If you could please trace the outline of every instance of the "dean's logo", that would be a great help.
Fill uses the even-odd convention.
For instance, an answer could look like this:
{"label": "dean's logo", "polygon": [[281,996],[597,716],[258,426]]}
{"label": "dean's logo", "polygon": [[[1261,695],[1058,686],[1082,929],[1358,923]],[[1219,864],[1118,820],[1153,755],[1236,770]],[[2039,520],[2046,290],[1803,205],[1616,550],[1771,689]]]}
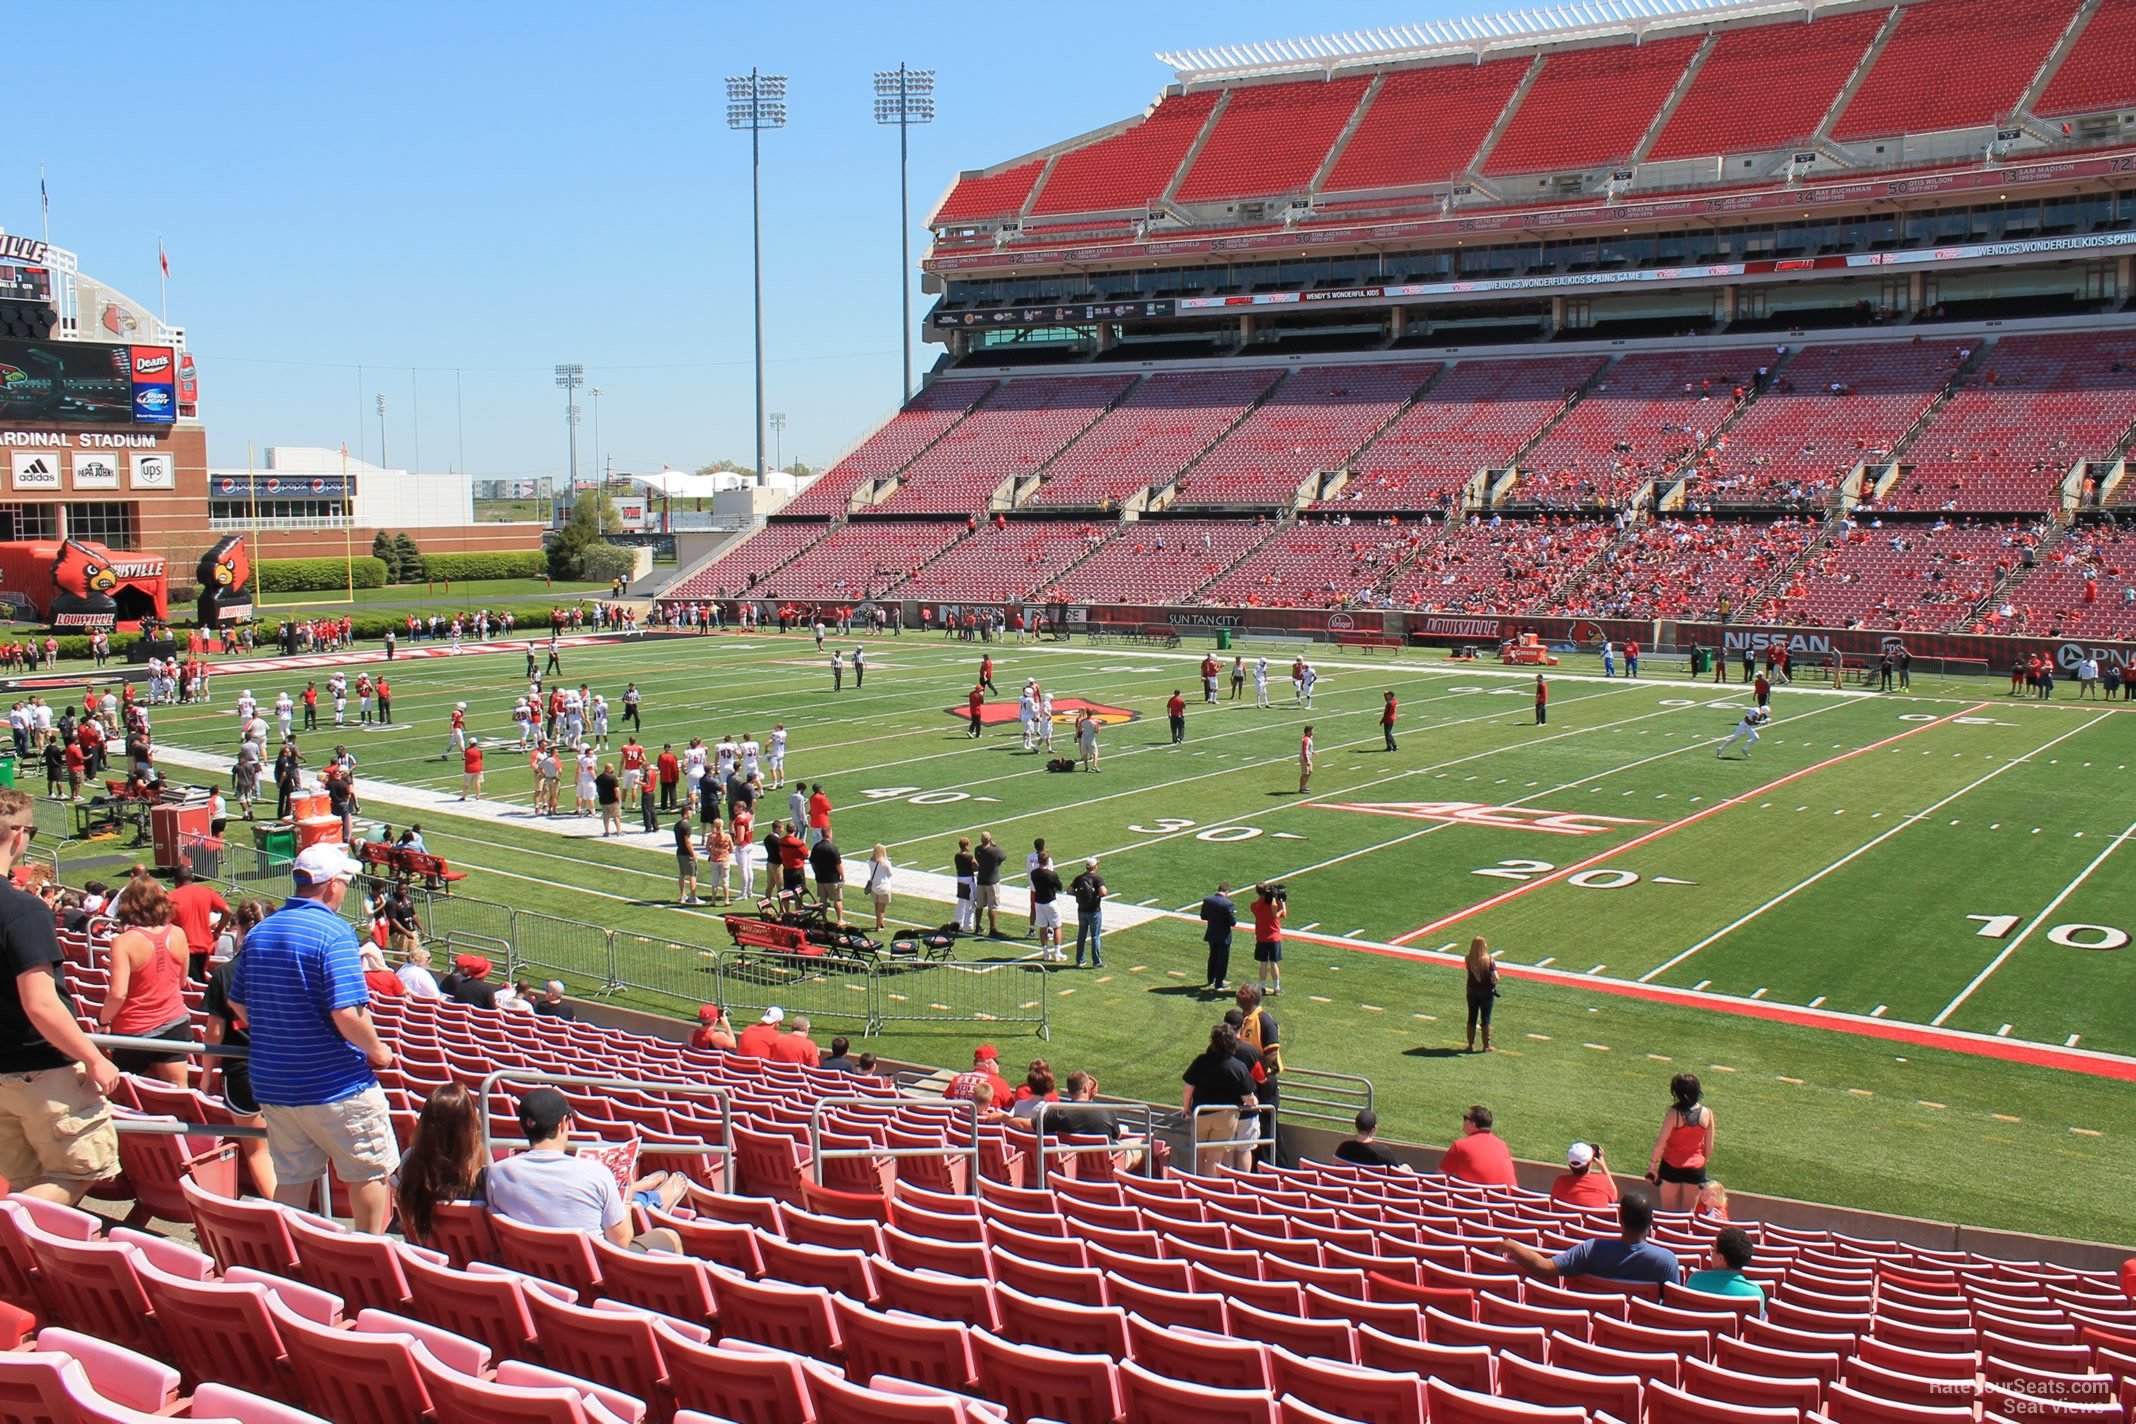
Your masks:
{"label": "dean's logo", "polygon": [[[1058,726],[1073,726],[1080,712],[1087,709],[1095,721],[1104,726],[1121,725],[1138,719],[1140,714],[1130,709],[1094,703],[1078,698],[1054,699],[1052,721]],[[979,719],[984,727],[1014,724],[1021,718],[1019,701],[995,699],[982,704]],[[950,716],[969,721],[970,710],[968,704],[944,709]]]}

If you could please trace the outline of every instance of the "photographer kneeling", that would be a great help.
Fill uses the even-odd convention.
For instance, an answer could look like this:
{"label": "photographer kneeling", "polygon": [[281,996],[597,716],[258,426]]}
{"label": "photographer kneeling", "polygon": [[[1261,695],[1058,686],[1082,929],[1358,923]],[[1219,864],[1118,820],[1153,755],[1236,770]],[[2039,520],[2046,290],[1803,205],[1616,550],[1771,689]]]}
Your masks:
{"label": "photographer kneeling", "polygon": [[1257,898],[1252,910],[1255,932],[1254,954],[1261,991],[1265,995],[1272,996],[1281,992],[1281,970],[1282,950],[1281,927],[1287,915],[1287,886],[1273,882],[1262,882],[1256,886]]}

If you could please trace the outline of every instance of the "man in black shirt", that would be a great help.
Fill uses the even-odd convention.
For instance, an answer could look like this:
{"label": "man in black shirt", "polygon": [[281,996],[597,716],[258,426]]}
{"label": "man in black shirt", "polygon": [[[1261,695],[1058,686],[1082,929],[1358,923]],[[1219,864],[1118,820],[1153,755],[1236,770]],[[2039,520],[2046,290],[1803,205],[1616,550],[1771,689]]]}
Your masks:
{"label": "man in black shirt", "polygon": [[1200,917],[1205,923],[1205,941],[1208,946],[1206,989],[1222,992],[1228,969],[1232,931],[1237,922],[1235,907],[1228,894],[1230,887],[1227,883],[1220,883],[1214,892],[1203,901],[1200,908]]}
{"label": "man in black shirt", "polygon": [[0,987],[0,1164],[0,1171],[17,1193],[71,1206],[93,1185],[118,1173],[117,1137],[106,1098],[119,1082],[119,1071],[81,1031],[60,973],[64,960],[50,911],[37,897],[14,887],[10,872],[35,833],[33,801],[26,791],[0,788],[0,962],[4,962],[5,987]]}
{"label": "man in black shirt", "polygon": [[842,854],[829,838],[825,836],[809,849],[808,856],[810,867],[815,879],[818,899],[827,914],[833,915],[840,926],[845,924],[842,902],[842,888],[844,879]]}
{"label": "man in black shirt", "polygon": [[850,1040],[844,1036],[834,1036],[830,1043],[828,1055],[822,1060],[820,1067],[826,1071],[856,1073],[860,1070],[858,1063],[850,1054]]}
{"label": "man in black shirt", "polygon": [[440,982],[446,997],[460,1003],[483,1008],[495,1008],[499,985],[487,981],[493,966],[488,958],[478,955],[461,955],[455,962],[455,970]]}
{"label": "man in black shirt", "polygon": [[1085,942],[1088,938],[1092,967],[1103,967],[1101,935],[1103,902],[1109,891],[1099,871],[1098,858],[1092,857],[1086,860],[1084,871],[1068,887],[1076,900],[1078,915],[1078,930],[1076,944],[1076,966],[1082,967]]}
{"label": "man in black shirt", "polygon": [[983,912],[987,921],[987,932],[994,938],[1002,938],[998,923],[999,885],[1001,868],[1007,855],[994,841],[990,832],[983,832],[974,854],[975,862],[974,924],[976,929],[978,916]]}
{"label": "man in black shirt", "polygon": [[545,983],[543,996],[532,1002],[532,1009],[535,1014],[568,1022],[576,1020],[576,1011],[564,998],[565,986],[561,981],[550,980]]}
{"label": "man in black shirt", "polygon": [[957,891],[955,922],[959,932],[975,935],[978,927],[976,909],[976,887],[977,861],[968,839],[960,838],[953,860],[953,870]]}
{"label": "man in black shirt", "polygon": [[1375,1111],[1364,1109],[1355,1116],[1356,1132],[1354,1137],[1339,1144],[1335,1153],[1337,1160],[1354,1165],[1383,1168],[1397,1168],[1407,1171],[1415,1170],[1377,1145],[1375,1140],[1378,1121]]}
{"label": "man in black shirt", "polygon": [[686,808],[678,817],[672,828],[677,866],[679,902],[686,905],[702,904],[696,893],[696,856],[693,832]]}
{"label": "man in black shirt", "polygon": [[1064,960],[1065,955],[1059,946],[1059,913],[1056,901],[1063,888],[1062,881],[1049,856],[1042,853],[1039,864],[1029,872],[1032,895],[1032,923],[1042,960]]}
{"label": "man in black shirt", "polygon": [[[1194,1171],[1202,1171],[1203,1143],[1230,1144],[1247,1134],[1242,1115],[1259,1107],[1248,1068],[1239,1060],[1237,1035],[1229,1025],[1220,1023],[1212,1029],[1208,1048],[1191,1061],[1181,1079],[1185,1085],[1183,1111],[1191,1125],[1197,1145]],[[1206,1148],[1219,1160],[1243,1169],[1250,1165],[1251,1149],[1228,1146]]]}

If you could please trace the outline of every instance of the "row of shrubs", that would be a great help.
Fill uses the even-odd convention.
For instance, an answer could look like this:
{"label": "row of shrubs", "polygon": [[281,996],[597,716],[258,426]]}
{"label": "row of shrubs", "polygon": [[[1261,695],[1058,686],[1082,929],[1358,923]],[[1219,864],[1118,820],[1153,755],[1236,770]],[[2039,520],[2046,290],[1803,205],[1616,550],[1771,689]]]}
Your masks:
{"label": "row of shrubs", "polygon": [[352,564],[354,588],[376,589],[399,583],[542,578],[549,570],[541,550],[416,555],[413,574],[405,561],[391,566],[382,556],[360,556],[351,561],[335,557],[260,560],[256,566],[257,589],[266,594],[339,591],[350,587]]}

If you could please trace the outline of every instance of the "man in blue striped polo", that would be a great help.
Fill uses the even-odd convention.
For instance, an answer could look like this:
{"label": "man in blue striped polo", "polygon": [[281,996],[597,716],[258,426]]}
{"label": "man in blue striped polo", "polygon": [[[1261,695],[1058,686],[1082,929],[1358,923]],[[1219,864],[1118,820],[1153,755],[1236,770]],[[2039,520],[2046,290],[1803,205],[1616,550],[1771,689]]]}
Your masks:
{"label": "man in blue striped polo", "polygon": [[330,1164],[348,1192],[355,1229],[375,1234],[385,1231],[390,1207],[388,1180],[400,1161],[385,1097],[373,1070],[390,1067],[395,1059],[372,1022],[355,931],[339,914],[350,881],[362,868],[339,845],[319,844],[305,849],[292,864],[293,897],[249,933],[231,985],[232,1008],[249,1029],[252,1083],[265,1121],[278,1182],[276,1201],[306,1207]]}

